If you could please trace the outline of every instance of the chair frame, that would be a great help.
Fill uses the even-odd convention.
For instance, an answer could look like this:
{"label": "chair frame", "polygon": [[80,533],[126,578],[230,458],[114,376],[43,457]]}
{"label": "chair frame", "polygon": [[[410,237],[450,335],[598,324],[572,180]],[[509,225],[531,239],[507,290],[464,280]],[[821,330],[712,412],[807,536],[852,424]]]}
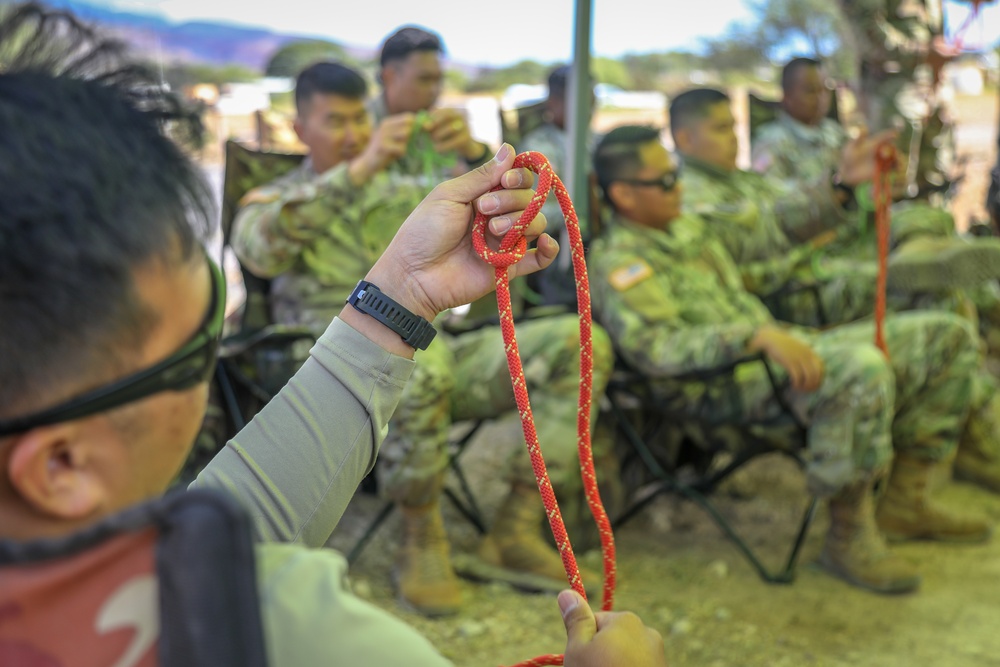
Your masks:
{"label": "chair frame", "polygon": [[[746,448],[720,470],[697,476],[691,481],[682,480],[674,471],[666,470],[650,446],[629,419],[622,400],[628,397],[639,400],[640,405],[648,406],[649,379],[619,361],[619,367],[624,372],[617,372],[609,384],[606,395],[617,424],[632,450],[656,481],[651,489],[637,498],[633,498],[613,521],[614,528],[621,527],[641,512],[656,498],[665,493],[676,494],[693,502],[704,510],[735,545],[765,582],[786,584],[794,581],[799,555],[818,505],[818,498],[812,497],[804,513],[787,558],[780,569],[772,570],[766,567],[760,558],[707,496],[726,478],[757,456],[777,451],[794,459],[801,465],[803,461],[796,453],[770,445],[746,432]],[[772,388],[773,397],[781,407],[785,417],[789,415],[804,444],[808,428],[792,409],[783,394],[781,386],[769,361],[763,354],[753,354],[708,371],[685,374],[674,379],[707,382],[730,379],[736,367],[749,363],[762,363]],[[690,423],[694,419],[688,415],[664,414],[661,418]],[[711,427],[724,426],[725,422],[707,423],[703,421],[701,425]]]}

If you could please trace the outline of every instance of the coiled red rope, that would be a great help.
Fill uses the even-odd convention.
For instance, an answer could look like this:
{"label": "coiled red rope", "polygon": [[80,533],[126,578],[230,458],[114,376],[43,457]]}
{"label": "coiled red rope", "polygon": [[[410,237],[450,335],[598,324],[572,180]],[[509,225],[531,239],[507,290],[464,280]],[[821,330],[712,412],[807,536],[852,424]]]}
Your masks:
{"label": "coiled red rope", "polygon": [[875,344],[883,352],[887,359],[890,357],[884,334],[884,324],[887,306],[886,290],[888,266],[892,196],[891,175],[897,159],[896,148],[889,142],[884,142],[875,149],[875,172],[873,182],[873,194],[877,243],[877,255],[878,267],[875,298]]}
{"label": "coiled red rope", "polygon": [[[504,237],[498,249],[493,251],[487,246],[485,234],[488,217],[478,212],[473,225],[473,245],[480,257],[496,268],[496,289],[501,328],[516,402],[520,415],[526,444],[547,517],[571,587],[586,599],[586,593],[575,557],[546,468],[535,427],[516,339],[510,295],[508,268],[524,257],[528,246],[523,231],[538,214],[550,191],[554,189],[566,222],[576,283],[580,334],[580,363],[581,377],[577,418],[577,442],[582,478],[587,501],[600,533],[604,573],[602,610],[608,611],[612,608],[616,573],[614,540],[609,520],[600,499],[591,449],[590,428],[592,400],[592,323],[589,285],[578,218],[566,188],[542,153],[526,152],[516,156],[513,167],[530,169],[539,176],[535,195],[523,213]],[[563,655],[549,654],[518,663],[517,667],[535,667],[563,664]]]}

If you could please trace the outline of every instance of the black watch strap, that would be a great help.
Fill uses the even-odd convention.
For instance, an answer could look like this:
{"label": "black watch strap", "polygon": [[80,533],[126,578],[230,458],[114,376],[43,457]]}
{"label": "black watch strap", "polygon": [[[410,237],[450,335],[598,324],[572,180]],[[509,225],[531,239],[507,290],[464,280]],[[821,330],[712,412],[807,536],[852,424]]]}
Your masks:
{"label": "black watch strap", "polygon": [[392,299],[383,294],[377,286],[361,279],[346,301],[357,310],[372,317],[398,334],[411,347],[422,350],[426,349],[437,333],[433,326],[425,319],[411,312]]}

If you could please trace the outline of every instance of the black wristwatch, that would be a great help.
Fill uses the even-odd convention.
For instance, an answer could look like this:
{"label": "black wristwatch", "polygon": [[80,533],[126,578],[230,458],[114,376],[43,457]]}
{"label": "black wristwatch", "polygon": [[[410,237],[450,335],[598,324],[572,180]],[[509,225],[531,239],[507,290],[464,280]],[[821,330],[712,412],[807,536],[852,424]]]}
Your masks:
{"label": "black wristwatch", "polygon": [[357,310],[372,317],[398,334],[408,346],[421,350],[426,349],[437,333],[433,326],[425,319],[411,312],[392,299],[383,294],[377,286],[361,279],[346,301]]}

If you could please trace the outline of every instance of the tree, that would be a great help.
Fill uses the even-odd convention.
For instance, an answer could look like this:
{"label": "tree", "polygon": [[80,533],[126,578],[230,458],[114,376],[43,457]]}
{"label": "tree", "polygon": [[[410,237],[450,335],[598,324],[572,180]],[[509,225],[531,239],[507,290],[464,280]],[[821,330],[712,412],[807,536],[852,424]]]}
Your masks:
{"label": "tree", "polygon": [[276,77],[294,77],[306,67],[317,62],[334,60],[347,64],[355,64],[348,56],[343,47],[331,41],[315,39],[288,42],[277,50],[270,58],[265,68],[265,75]]}
{"label": "tree", "polygon": [[745,23],[731,25],[723,37],[705,41],[705,55],[713,67],[723,71],[750,71],[769,62],[783,62],[795,56],[813,57],[824,61],[828,72],[836,78],[849,78],[853,70],[852,50],[843,46],[850,43],[849,28],[836,2],[828,0],[749,0],[753,18]]}
{"label": "tree", "polygon": [[848,49],[842,48],[849,33],[849,27],[836,2],[828,0],[753,0],[751,6],[757,17],[758,23],[755,31],[758,44],[771,46],[765,50],[770,57],[786,60],[792,55],[800,55],[824,60],[829,74],[841,79],[849,77],[853,70],[853,61]]}
{"label": "tree", "polygon": [[517,83],[536,84],[545,83],[549,73],[553,67],[533,60],[525,60],[504,68],[487,68],[482,70],[467,83],[466,90],[470,92],[488,92],[504,90],[509,86]]}
{"label": "tree", "polygon": [[633,89],[634,85],[632,77],[626,65],[620,60],[603,57],[597,57],[591,60],[591,66],[595,83],[605,83],[613,85],[623,89]]}

